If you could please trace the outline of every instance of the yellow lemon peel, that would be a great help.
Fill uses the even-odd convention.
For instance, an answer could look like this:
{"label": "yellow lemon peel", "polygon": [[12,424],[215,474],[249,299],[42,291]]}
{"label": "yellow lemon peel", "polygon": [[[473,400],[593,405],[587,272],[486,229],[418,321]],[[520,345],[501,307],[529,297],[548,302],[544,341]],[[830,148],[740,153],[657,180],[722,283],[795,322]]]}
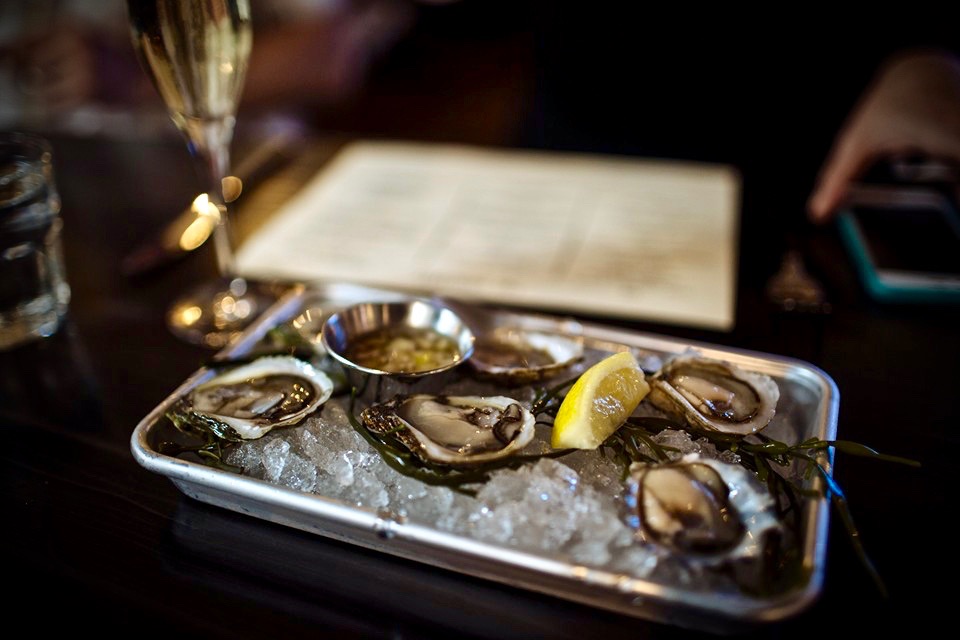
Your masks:
{"label": "yellow lemon peel", "polygon": [[650,390],[643,373],[632,354],[628,352],[621,352],[608,357],[589,368],[576,382],[563,400],[554,422],[551,443],[553,448],[595,449],[621,426],[632,413]]}

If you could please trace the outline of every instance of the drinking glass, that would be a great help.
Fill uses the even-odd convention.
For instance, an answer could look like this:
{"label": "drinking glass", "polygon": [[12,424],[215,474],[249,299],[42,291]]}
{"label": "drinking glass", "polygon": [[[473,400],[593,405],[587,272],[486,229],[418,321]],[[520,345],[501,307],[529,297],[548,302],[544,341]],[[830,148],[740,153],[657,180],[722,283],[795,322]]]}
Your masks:
{"label": "drinking glass", "polygon": [[70,289],[64,277],[61,238],[60,200],[54,181],[51,148],[47,141],[37,136],[23,133],[0,133],[0,350],[11,348],[33,339],[52,335],[60,325],[68,307]]}
{"label": "drinking glass", "polygon": [[235,273],[233,248],[229,230],[224,184],[230,168],[230,150],[235,124],[235,117],[252,43],[249,1],[245,0],[128,0],[129,21],[135,49],[142,66],[151,77],[166,105],[173,121],[186,138],[187,146],[205,183],[206,194],[193,202],[198,218],[213,226],[213,239],[220,279],[200,286],[175,303],[167,315],[167,324],[175,335],[190,342],[218,348],[226,344],[257,316],[266,300]]}

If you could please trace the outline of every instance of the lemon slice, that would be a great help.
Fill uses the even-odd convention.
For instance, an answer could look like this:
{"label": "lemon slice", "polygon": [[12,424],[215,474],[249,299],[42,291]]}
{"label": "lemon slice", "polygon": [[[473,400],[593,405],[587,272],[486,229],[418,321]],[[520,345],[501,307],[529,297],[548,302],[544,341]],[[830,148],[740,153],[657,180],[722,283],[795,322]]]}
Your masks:
{"label": "lemon slice", "polygon": [[620,427],[650,390],[643,373],[632,354],[628,352],[621,352],[606,358],[588,369],[576,382],[563,400],[554,422],[551,443],[553,448],[595,449]]}

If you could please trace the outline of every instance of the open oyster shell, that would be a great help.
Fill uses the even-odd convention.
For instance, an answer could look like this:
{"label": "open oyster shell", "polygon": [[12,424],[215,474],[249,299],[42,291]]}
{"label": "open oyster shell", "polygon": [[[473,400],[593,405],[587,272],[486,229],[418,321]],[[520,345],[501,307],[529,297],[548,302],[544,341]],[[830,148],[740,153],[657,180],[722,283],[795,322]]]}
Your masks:
{"label": "open oyster shell", "polygon": [[327,375],[305,362],[289,356],[268,356],[229,370],[198,386],[176,406],[171,416],[174,421],[209,430],[228,440],[253,439],[261,437],[274,428],[297,423],[329,399],[333,389],[333,383]]}
{"label": "open oyster shell", "polygon": [[651,390],[648,398],[657,407],[669,413],[681,415],[693,428],[704,430],[739,435],[749,435],[763,429],[774,417],[780,392],[776,382],[766,375],[745,371],[729,363],[691,355],[678,357],[665,364],[660,371],[650,378]]}
{"label": "open oyster shell", "polygon": [[636,537],[646,543],[657,544],[706,564],[720,564],[728,561],[757,558],[763,554],[768,534],[782,529],[776,514],[774,497],[745,468],[689,453],[680,460],[658,464],[633,463],[630,468],[625,501],[628,509],[627,522],[636,532]]}
{"label": "open oyster shell", "polygon": [[582,340],[558,334],[502,327],[492,332],[478,336],[470,363],[480,378],[493,379],[506,384],[528,384],[554,376],[583,356]]}
{"label": "open oyster shell", "polygon": [[387,402],[368,407],[360,415],[362,424],[373,432],[393,434],[416,455],[426,462],[454,466],[468,466],[489,462],[513,455],[529,444],[534,434],[534,416],[515,400],[502,396],[438,396],[420,394],[407,396],[398,396]]}

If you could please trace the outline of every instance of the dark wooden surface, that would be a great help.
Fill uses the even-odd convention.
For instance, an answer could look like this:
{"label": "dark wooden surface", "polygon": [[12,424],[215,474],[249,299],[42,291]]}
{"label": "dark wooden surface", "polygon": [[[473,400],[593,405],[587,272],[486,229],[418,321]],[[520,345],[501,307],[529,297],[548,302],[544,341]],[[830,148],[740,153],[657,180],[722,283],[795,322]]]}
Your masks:
{"label": "dark wooden surface", "polygon": [[[207,248],[158,274],[136,280],[124,279],[118,267],[123,256],[189,201],[196,182],[179,138],[116,139],[53,136],[63,207],[67,269],[73,292],[69,319],[54,337],[0,354],[0,524],[7,619],[41,630],[115,632],[148,637],[168,633],[213,637],[489,637],[627,638],[687,636],[687,632],[387,557],[190,501],[167,480],[139,468],[128,450],[135,424],[196,369],[209,352],[177,342],[164,328],[163,312],[179,291],[213,272]],[[923,629],[947,617],[953,590],[948,587],[956,573],[955,531],[945,522],[958,508],[953,475],[960,438],[960,405],[957,401],[960,312],[956,307],[878,305],[865,297],[833,227],[809,228],[802,221],[803,204],[815,166],[806,161],[801,172],[791,174],[748,159],[743,162],[744,192],[736,329],[727,334],[640,323],[617,323],[639,329],[802,358],[826,370],[841,392],[839,436],[922,461],[920,470],[837,455],[836,469],[867,547],[889,587],[890,599],[881,598],[855,557],[837,518],[832,518],[825,589],[815,606],[793,619],[751,631],[757,637],[809,637],[834,628],[875,634],[896,629]],[[824,282],[834,308],[828,317],[782,313],[767,303],[762,290],[787,246],[800,247],[812,271]],[[518,140],[497,115],[484,129],[448,117],[442,130],[377,124],[360,133],[504,144]],[[391,83],[373,94],[390,106]],[[590,147],[589,137],[579,137],[576,147]],[[342,130],[356,123],[341,116]],[[479,89],[505,90],[502,83]]]}

